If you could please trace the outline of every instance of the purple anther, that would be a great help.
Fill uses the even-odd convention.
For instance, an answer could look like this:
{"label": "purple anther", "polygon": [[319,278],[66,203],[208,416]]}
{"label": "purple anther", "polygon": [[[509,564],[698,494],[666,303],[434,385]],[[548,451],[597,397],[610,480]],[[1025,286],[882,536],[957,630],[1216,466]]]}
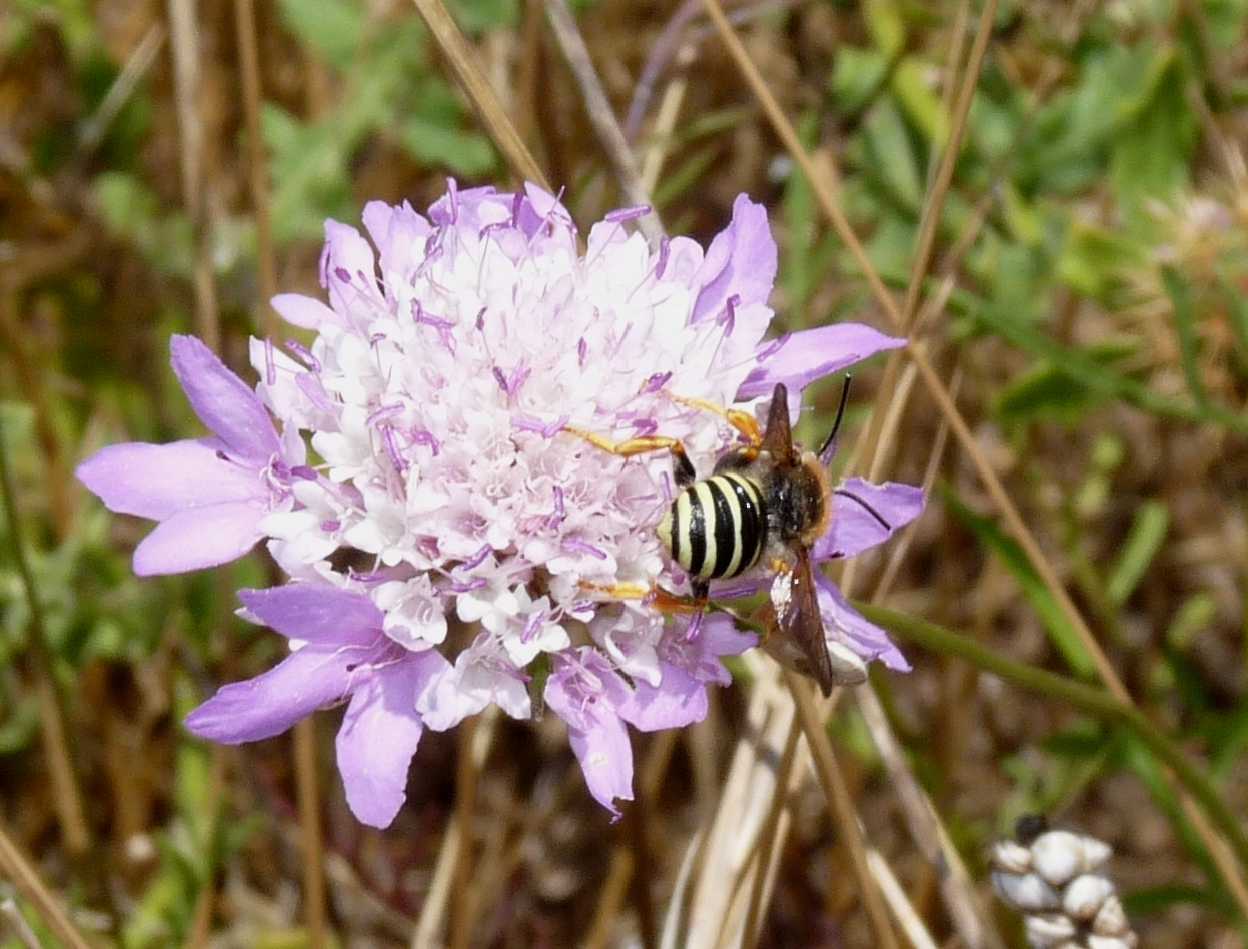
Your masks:
{"label": "purple anther", "polygon": [[774,356],[789,341],[791,334],[784,334],[771,342],[757,353],[756,360],[761,362]]}
{"label": "purple anther", "polygon": [[568,538],[562,541],[561,546],[565,551],[585,554],[600,560],[604,560],[608,559],[608,554],[601,549],[575,538]]}
{"label": "purple anther", "polygon": [[457,223],[459,207],[458,198],[458,189],[457,182],[452,178],[447,178],[447,196],[448,196],[451,213],[450,218],[450,223]]}
{"label": "purple anther", "polygon": [[730,337],[735,328],[736,310],[740,303],[740,299],[739,295],[733,294],[728,297],[726,301],[724,313],[720,318],[720,323],[725,326],[725,338]]}
{"label": "purple anther", "polygon": [[651,213],[653,209],[648,205],[640,205],[617,209],[609,212],[604,215],[604,221],[612,223],[620,223],[634,220]]}
{"label": "purple anther", "polygon": [[478,313],[475,320],[475,327],[478,332],[482,331],[484,326],[484,317],[488,308],[483,306]]}
{"label": "purple anther", "polygon": [[485,544],[470,558],[459,565],[459,569],[466,571],[470,571],[481,565],[490,554],[492,550],[490,544]]}
{"label": "purple anther", "polygon": [[402,404],[394,403],[395,404],[382,405],[366,417],[366,424],[371,427],[375,425],[380,421],[384,419],[389,418],[399,413],[403,410]]}
{"label": "purple anther", "polygon": [[384,442],[387,453],[393,465],[397,471],[402,472],[409,468],[409,463],[401,454],[395,434],[394,429],[385,425],[382,429]]}
{"label": "purple anther", "polygon": [[582,336],[578,341],[577,347],[578,365],[583,368],[585,364],[588,347],[585,340]]}
{"label": "purple anther", "polygon": [[334,269],[334,274],[339,281],[346,283],[351,283],[351,276],[348,270],[340,266],[339,266]]}
{"label": "purple anther", "polygon": [[554,507],[555,513],[561,520],[565,515],[565,506],[564,493],[560,485],[554,485],[553,489]]}
{"label": "purple anther", "polygon": [[686,630],[684,637],[686,642],[694,642],[699,638],[702,628],[705,615],[705,611],[697,611],[693,616]]}
{"label": "purple anther", "polygon": [[311,466],[305,465],[297,465],[290,468],[290,474],[292,478],[309,481],[316,481],[318,476],[315,470]]}
{"label": "purple anther", "polygon": [[431,452],[435,457],[439,454],[440,448],[440,443],[433,433],[427,430],[414,428],[408,432],[412,444],[424,445],[430,448]]}
{"label": "purple anther", "polygon": [[641,390],[641,394],[652,394],[662,389],[672,377],[673,373],[669,372],[657,373],[650,376],[646,381]]}
{"label": "purple anther", "polygon": [[293,340],[287,340],[284,345],[288,352],[301,361],[310,369],[314,372],[320,372],[322,367],[318,359],[303,345],[297,341]]}
{"label": "purple anther", "polygon": [[265,343],[265,354],[266,382],[270,387],[276,383],[276,367],[272,341],[266,338]]}
{"label": "purple anther", "polygon": [[455,580],[450,585],[450,590],[455,593],[466,593],[481,589],[487,586],[486,580],[480,577],[476,577],[468,581],[463,581]]}
{"label": "purple anther", "polygon": [[369,339],[370,346],[375,346],[387,338],[385,333],[381,332],[370,334]]}
{"label": "purple anther", "polygon": [[546,617],[546,610],[539,610],[529,615],[521,634],[521,641],[527,643],[535,636],[542,625]]}
{"label": "purple anther", "polygon": [[638,434],[646,436],[654,434],[659,428],[658,422],[654,419],[650,418],[639,418],[633,420],[631,424]]}
{"label": "purple anther", "polygon": [[330,245],[327,241],[323,248],[318,261],[318,275],[320,286],[324,289],[328,289],[328,270],[330,258]]}
{"label": "purple anther", "polygon": [[583,600],[573,603],[567,610],[568,613],[573,615],[582,614],[593,614],[596,609],[596,605],[594,601],[590,600]]}
{"label": "purple anther", "polygon": [[329,398],[319,377],[311,373],[302,373],[296,376],[295,382],[300,391],[320,410],[331,413],[335,411],[335,407]]}
{"label": "purple anther", "polygon": [[503,392],[510,396],[510,392],[508,386],[508,382],[502,371],[498,366],[493,366],[492,371],[493,375],[498,385]]}
{"label": "purple anther", "polygon": [[320,522],[320,529],[325,533],[332,534],[337,532],[341,527],[341,521],[334,519],[328,519]]}
{"label": "purple anther", "polygon": [[563,415],[545,426],[541,431],[544,437],[548,439],[553,437],[563,430],[570,418],[569,416]]}
{"label": "purple anther", "polygon": [[658,259],[655,271],[655,275],[656,279],[662,279],[669,261],[670,253],[670,239],[665,237],[660,240]]}

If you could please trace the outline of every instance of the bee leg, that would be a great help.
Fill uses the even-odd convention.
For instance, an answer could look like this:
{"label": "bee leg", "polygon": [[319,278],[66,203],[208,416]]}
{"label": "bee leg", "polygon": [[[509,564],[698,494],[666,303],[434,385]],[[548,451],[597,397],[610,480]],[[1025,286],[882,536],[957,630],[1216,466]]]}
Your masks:
{"label": "bee leg", "polygon": [[614,442],[598,434],[581,429],[565,426],[562,430],[583,439],[601,450],[623,457],[628,457],[656,451],[669,451],[673,457],[675,482],[682,489],[696,481],[696,471],[686,452],[682,442],[678,439],[664,436],[646,436],[633,438],[618,442]]}
{"label": "bee leg", "polygon": [[750,414],[741,410],[728,408],[704,399],[682,396],[668,392],[669,397],[679,403],[721,416],[744,437],[752,447],[758,448],[763,440],[763,432],[757,420]]}
{"label": "bee leg", "polygon": [[581,581],[577,586],[582,590],[603,595],[610,599],[619,600],[644,600],[651,596],[654,591],[651,587],[639,584],[620,583],[614,584],[599,584],[588,581]]}

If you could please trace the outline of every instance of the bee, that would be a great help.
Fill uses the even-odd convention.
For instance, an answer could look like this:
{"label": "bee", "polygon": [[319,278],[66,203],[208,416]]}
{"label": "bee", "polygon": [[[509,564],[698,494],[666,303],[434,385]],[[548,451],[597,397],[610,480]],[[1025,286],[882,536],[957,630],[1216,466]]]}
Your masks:
{"label": "bee", "polygon": [[[809,551],[829,527],[833,493],[851,497],[890,530],[888,523],[862,499],[842,489],[834,489],[821,458],[839,430],[849,392],[847,377],[834,427],[818,453],[802,449],[792,439],[787,388],[780,382],[775,387],[764,430],[751,415],[694,399],[677,398],[681,402],[722,414],[745,438],[745,443],[719,457],[710,476],[700,481],[679,440],[651,436],[616,444],[577,429],[572,432],[623,456],[665,448],[672,452],[677,495],[655,529],[660,541],[673,560],[689,575],[693,596],[684,608],[703,611],[709,604],[710,581],[734,578],[764,562],[773,574],[765,620],[769,632],[763,647],[785,666],[814,678],[826,696],[835,685],[857,685],[866,679],[865,662],[847,646],[825,635]],[[679,608],[680,598],[659,589],[659,607]]]}

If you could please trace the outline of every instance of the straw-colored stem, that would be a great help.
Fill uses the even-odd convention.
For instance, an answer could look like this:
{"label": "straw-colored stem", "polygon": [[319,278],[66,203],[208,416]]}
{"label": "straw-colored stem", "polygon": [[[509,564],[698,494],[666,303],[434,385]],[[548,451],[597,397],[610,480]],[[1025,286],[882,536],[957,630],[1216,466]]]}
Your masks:
{"label": "straw-colored stem", "polygon": [[874,934],[874,945],[887,949],[897,949],[898,944],[876,882],[867,863],[865,844],[852,798],[836,760],[809,680],[785,668],[783,672],[786,684],[795,701],[802,729],[813,756],[814,764],[830,808],[836,819],[859,885],[860,895]]}
{"label": "straw-colored stem", "polygon": [[459,726],[457,746],[456,799],[455,821],[460,835],[457,857],[454,866],[453,879],[451,932],[450,945],[455,949],[466,949],[470,945],[473,927],[473,899],[474,827],[479,770],[472,754],[473,738],[479,723],[476,717],[467,720]]}
{"label": "straw-colored stem", "polygon": [[271,221],[269,189],[265,153],[260,123],[261,85],[258,47],[256,38],[254,0],[235,0],[235,21],[239,55],[239,72],[248,149],[248,174],[256,232],[258,276],[261,318],[257,321],[266,336],[275,339],[280,329],[280,324],[269,302],[277,292],[277,279]]}
{"label": "straw-colored stem", "polygon": [[641,173],[629,144],[613,112],[571,11],[564,0],[545,0],[545,8],[550,27],[580,90],[590,122],[614,169],[622,191],[629,204],[649,206],[652,212],[638,219],[636,224],[650,241],[657,242],[663,235],[663,227],[650,195],[642,182]]}
{"label": "straw-colored stem", "polygon": [[91,846],[91,837],[84,813],[82,798],[69,752],[63,708],[55,685],[54,658],[47,644],[45,615],[24,542],[14,479],[8,455],[7,433],[0,426],[0,486],[9,534],[9,546],[17,565],[29,614],[28,652],[39,714],[44,759],[49,771],[53,800],[64,845],[68,853],[75,858],[85,854]]}
{"label": "straw-colored stem", "polygon": [[56,937],[69,949],[90,949],[89,944],[72,923],[57,898],[53,895],[29,861],[12,840],[4,827],[0,826],[0,875],[9,880],[23,897],[35,906],[44,922]]}
{"label": "straw-colored stem", "polygon": [[303,898],[309,945],[314,949],[323,949],[327,946],[323,840],[320,819],[321,811],[318,777],[316,723],[314,717],[308,717],[297,723],[294,729],[294,757],[303,866]]}
{"label": "straw-colored stem", "polygon": [[496,95],[478,66],[470,46],[441,0],[413,0],[418,11],[446,57],[453,71],[494,143],[498,146],[513,174],[520,179],[536,183],[549,190],[550,186],[545,176],[508,117]]}
{"label": "straw-colored stem", "polygon": [[[1082,616],[1013,503],[987,457],[922,347],[909,340],[904,351],[918,368],[922,381],[946,418],[1012,535],[1072,626],[1106,686],[1120,701],[1130,702],[1129,694]],[[703,0],[711,19],[784,145],[809,181],[819,205],[858,264],[867,283],[895,329],[903,327],[902,311],[880,277],[826,182],[816,169],[791,124],[780,108],[715,0]],[[1228,855],[1226,842],[1207,832],[1208,826],[1198,821],[1194,826],[1219,867],[1242,912],[1248,916],[1248,889]]]}
{"label": "straw-colored stem", "polygon": [[[743,931],[743,946],[748,949],[759,944],[761,933],[761,916],[763,897],[766,889],[767,871],[777,840],[776,830],[788,798],[787,781],[777,784],[767,816],[760,833],[760,844],[754,862],[755,872],[752,878],[751,889]],[[788,776],[792,771],[801,730],[800,724],[796,719],[791,723],[778,769],[779,775]]]}
{"label": "straw-colored stem", "polygon": [[171,48],[173,55],[174,88],[178,121],[183,202],[192,223],[194,250],[193,281],[197,332],[209,349],[218,350],[221,342],[213,268],[208,208],[203,192],[204,186],[202,171],[203,133],[199,105],[199,33],[194,0],[168,0]]}

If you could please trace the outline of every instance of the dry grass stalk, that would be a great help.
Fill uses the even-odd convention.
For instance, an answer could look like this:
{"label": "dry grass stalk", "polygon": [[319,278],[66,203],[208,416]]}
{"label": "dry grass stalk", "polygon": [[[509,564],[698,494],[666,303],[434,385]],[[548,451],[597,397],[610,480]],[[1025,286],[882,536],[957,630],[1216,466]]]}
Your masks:
{"label": "dry grass stalk", "polygon": [[545,6],[548,22],[580,90],[591,124],[613,167],[626,201],[633,206],[650,206],[652,213],[637,219],[637,226],[650,241],[655,243],[664,236],[663,226],[648,189],[643,184],[641,172],[627,140],[616,119],[573,16],[564,0],[546,0]]}
{"label": "dry grass stalk", "polygon": [[903,890],[888,864],[876,849],[868,848],[866,855],[867,865],[899,926],[914,949],[936,949],[937,945]]}
{"label": "dry grass stalk", "polygon": [[116,117],[147,73],[167,38],[167,33],[163,25],[157,22],[150,27],[129,57],[90,118],[83,124],[77,148],[77,156],[80,160],[96,148]]}
{"label": "dry grass stalk", "polygon": [[168,0],[171,46],[173,57],[175,94],[178,119],[183,202],[192,223],[194,247],[194,270],[193,279],[196,313],[196,331],[210,349],[219,350],[221,340],[213,270],[208,203],[205,199],[202,160],[204,140],[199,105],[200,58],[195,0]]}
{"label": "dry grass stalk", "polygon": [[261,298],[258,305],[261,316],[257,321],[265,335],[276,341],[281,331],[281,324],[269,302],[277,292],[276,263],[272,232],[268,177],[264,146],[260,125],[261,85],[258,46],[256,38],[254,0],[235,0],[235,20],[239,57],[239,70],[245,126],[248,143],[248,174],[256,232],[257,248],[258,278]]}
{"label": "dry grass stalk", "polygon": [[812,752],[816,772],[845,842],[857,880],[861,899],[869,918],[875,938],[875,944],[886,949],[896,949],[897,943],[874,880],[867,865],[865,844],[852,799],[836,760],[829,737],[823,725],[825,719],[808,680],[786,669],[783,673],[786,684],[795,701],[804,734]]}
{"label": "dry grass stalk", "polygon": [[318,779],[316,722],[312,716],[297,722],[293,730],[294,756],[303,865],[303,904],[309,943],[315,949],[323,949],[327,944],[325,895],[323,870],[324,852],[321,825],[320,793]]}
{"label": "dry grass stalk", "polygon": [[513,174],[523,181],[530,181],[550,190],[549,182],[516,130],[476,62],[472,49],[441,0],[413,0],[418,11],[433,35],[491,138],[501,151]]}
{"label": "dry grass stalk", "polygon": [[72,923],[57,899],[42,880],[32,865],[13,842],[5,828],[0,827],[0,873],[9,880],[23,897],[35,906],[45,923],[55,936],[70,949],[89,949],[89,944]]}
{"label": "dry grass stalk", "polygon": [[[1077,634],[1109,692],[1123,703],[1134,704],[1113,666],[1019,512],[926,353],[910,339],[905,351],[915,364],[924,383],[940,412],[946,417],[1006,525]],[[716,26],[783,143],[810,182],[820,207],[853,255],[872,290],[896,330],[904,325],[902,312],[881,279],[843,213],[832,191],[815,169],[794,128],[780,108],[715,0],[702,0]],[[1248,891],[1228,846],[1201,814],[1193,819],[1193,824],[1231,890],[1240,910],[1248,916]],[[1184,810],[1189,817],[1198,811],[1188,796],[1179,790]]]}

